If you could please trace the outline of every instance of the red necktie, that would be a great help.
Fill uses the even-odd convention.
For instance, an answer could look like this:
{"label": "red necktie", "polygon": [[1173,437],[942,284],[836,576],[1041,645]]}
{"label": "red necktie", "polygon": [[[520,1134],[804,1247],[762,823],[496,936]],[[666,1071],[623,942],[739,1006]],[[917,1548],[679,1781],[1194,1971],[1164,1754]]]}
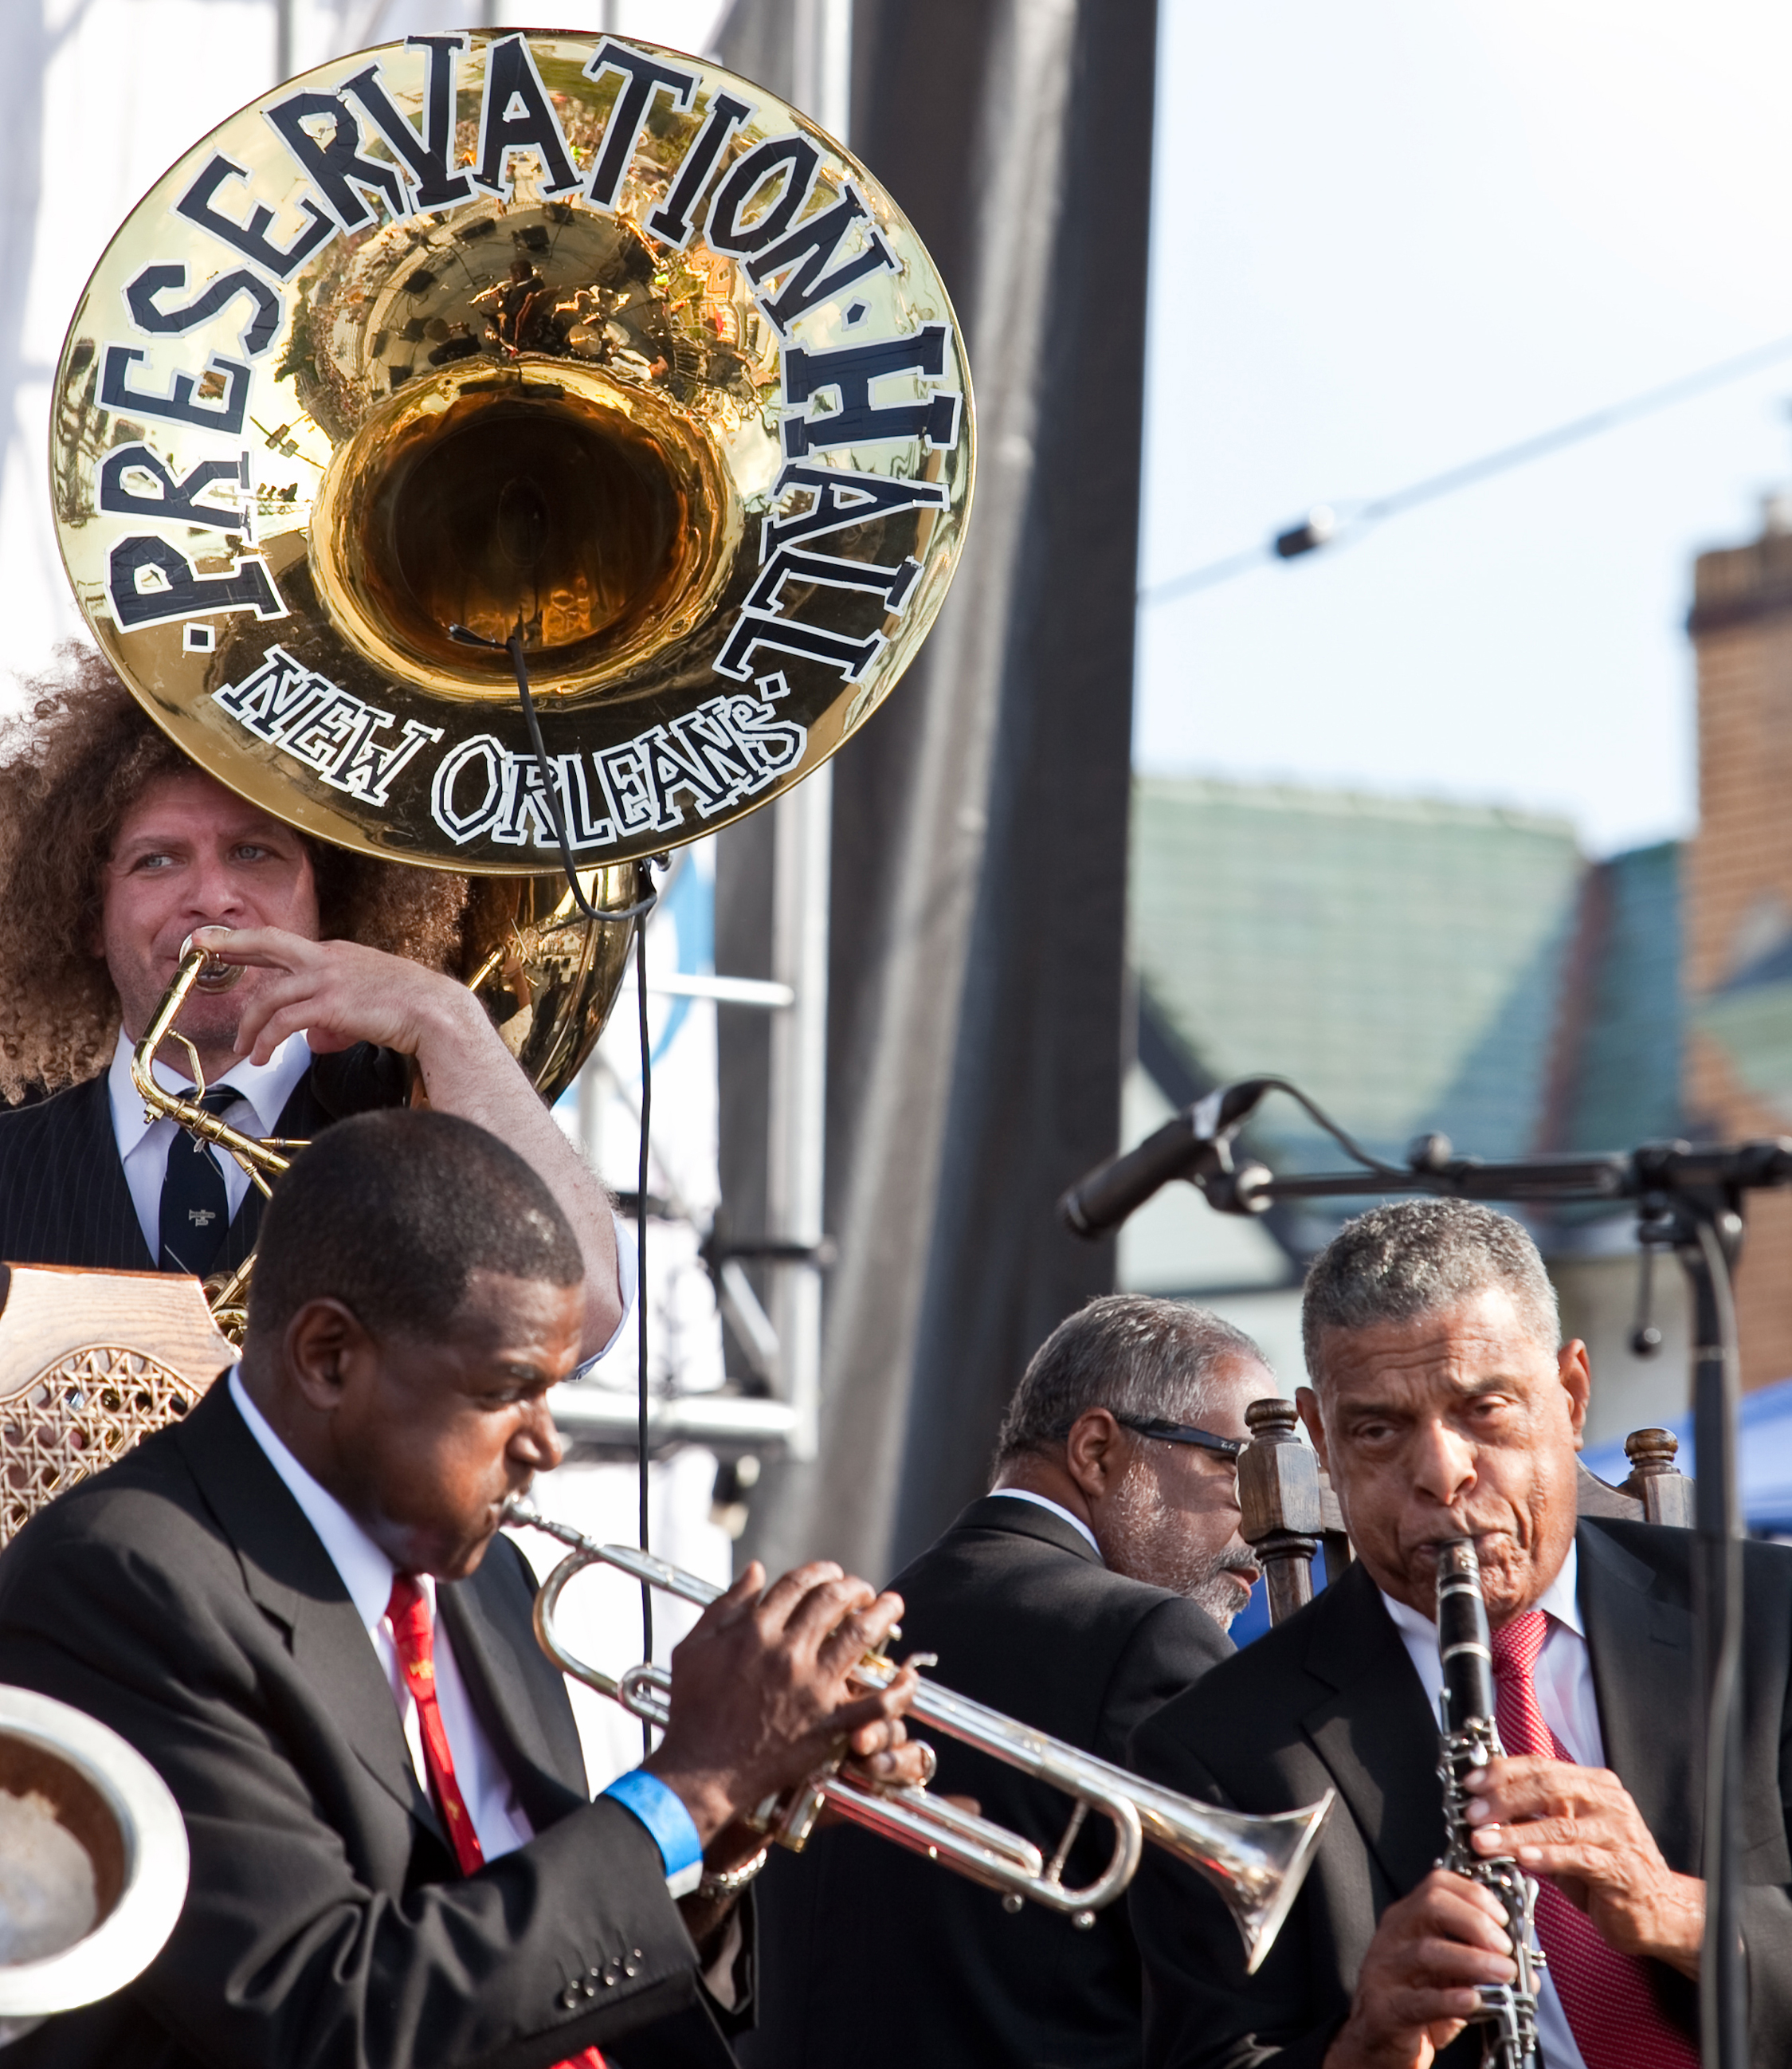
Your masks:
{"label": "red necktie", "polygon": [[[1698,2069],[1698,2049],[1659,2010],[1643,1961],[1610,1948],[1586,1916],[1546,1879],[1538,1879],[1535,1912],[1537,1935],[1571,2031],[1587,2069]],[[1547,1614],[1533,1609],[1492,1632],[1498,1730],[1508,1755],[1570,1758],[1542,1716],[1532,1673],[1547,1635]]]}
{"label": "red necktie", "polygon": [[[483,1851],[454,1773],[452,1755],[437,1699],[433,1654],[433,1631],[430,1601],[414,1575],[395,1573],[387,1612],[405,1683],[416,1704],[426,1769],[435,1800],[448,1830],[462,1872],[469,1875],[483,1865]],[[603,2059],[596,2048],[589,2048],[558,2066],[556,2069],[604,2069]]]}

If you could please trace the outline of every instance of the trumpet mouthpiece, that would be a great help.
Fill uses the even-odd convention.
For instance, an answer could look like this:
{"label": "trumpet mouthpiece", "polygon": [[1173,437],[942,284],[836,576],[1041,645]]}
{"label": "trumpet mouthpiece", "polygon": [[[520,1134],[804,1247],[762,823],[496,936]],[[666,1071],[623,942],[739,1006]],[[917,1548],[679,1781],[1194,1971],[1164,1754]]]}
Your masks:
{"label": "trumpet mouthpiece", "polygon": [[[198,988],[210,993],[220,993],[231,988],[243,975],[243,966],[227,962],[200,949],[205,958],[193,981]],[[194,938],[191,933],[181,943],[179,959],[183,964],[194,951]]]}

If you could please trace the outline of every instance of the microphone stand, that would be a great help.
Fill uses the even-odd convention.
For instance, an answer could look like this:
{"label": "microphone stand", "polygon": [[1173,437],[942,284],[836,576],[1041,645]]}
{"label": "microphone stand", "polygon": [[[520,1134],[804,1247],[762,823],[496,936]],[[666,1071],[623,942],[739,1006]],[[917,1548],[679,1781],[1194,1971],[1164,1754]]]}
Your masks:
{"label": "microphone stand", "polygon": [[[1557,1205],[1634,1202],[1645,1251],[1672,1249],[1686,1272],[1692,1296],[1692,1394],[1696,1459],[1694,1580],[1706,1772],[1702,1830],[1707,1920],[1700,1969],[1700,2054],[1704,2069],[1747,2069],[1746,1988],[1738,1912],[1741,1765],[1741,1545],[1745,1536],[1737,1476],[1738,1368],[1732,1276],[1743,1244],[1745,1194],[1792,1185],[1792,1138],[1696,1148],[1680,1141],[1647,1145],[1628,1154],[1544,1157],[1500,1161],[1456,1157],[1446,1137],[1419,1137],[1405,1166],[1390,1164],[1361,1149],[1292,1084],[1262,1078],[1224,1088],[1178,1118],[1187,1145],[1177,1170],[1163,1169],[1168,1145],[1130,1189],[1114,1182],[1126,1159],[1112,1160],[1065,1195],[1065,1218],[1078,1232],[1098,1237],[1122,1219],[1171,1175],[1187,1178],[1220,1211],[1254,1215],[1281,1202],[1415,1193],[1480,1200]],[[1233,1157],[1233,1139],[1258,1101],[1271,1089],[1289,1092],[1361,1165],[1355,1170],[1285,1175]]]}

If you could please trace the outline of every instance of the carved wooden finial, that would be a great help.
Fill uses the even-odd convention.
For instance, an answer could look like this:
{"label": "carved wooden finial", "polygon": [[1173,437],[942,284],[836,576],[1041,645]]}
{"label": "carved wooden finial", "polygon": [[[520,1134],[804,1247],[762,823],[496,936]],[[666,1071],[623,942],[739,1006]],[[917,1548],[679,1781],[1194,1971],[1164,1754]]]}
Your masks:
{"label": "carved wooden finial", "polygon": [[1297,1414],[1293,1401],[1278,1395],[1256,1400],[1247,1406],[1244,1418],[1254,1439],[1272,1441],[1294,1438]]}
{"label": "carved wooden finial", "polygon": [[1636,1475],[1646,1475],[1675,1471],[1679,1439],[1670,1430],[1657,1427],[1647,1427],[1632,1431],[1625,1439],[1624,1449]]}

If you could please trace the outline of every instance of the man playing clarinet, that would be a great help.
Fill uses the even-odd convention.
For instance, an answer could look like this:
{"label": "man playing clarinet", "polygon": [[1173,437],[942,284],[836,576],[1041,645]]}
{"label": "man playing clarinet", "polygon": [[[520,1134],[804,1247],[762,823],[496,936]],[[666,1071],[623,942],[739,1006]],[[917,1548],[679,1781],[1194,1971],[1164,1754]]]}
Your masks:
{"label": "man playing clarinet", "polygon": [[[1537,1883],[1536,1929],[1548,1963],[1537,1997],[1537,2034],[1547,2069],[1695,2069],[1704,1893],[1691,1532],[1576,1516],[1577,1458],[1590,1385],[1585,1345],[1560,1343],[1554,1296],[1533,1244],[1517,1222],[1478,1206],[1447,1199],[1380,1206],[1347,1225],[1311,1267],[1305,1295],[1303,1418],[1338,1495],[1357,1557],[1346,1576],[1299,1614],[1157,1712],[1134,1736],[1134,1765],[1170,1785],[1256,1813],[1294,1808],[1334,1785],[1341,1798],[1289,1923],[1259,1974],[1246,1979],[1232,1921],[1198,1879],[1161,1857],[1146,1860],[1131,1898],[1147,1979],[1146,2062],[1183,2069],[1458,2069],[1481,2060],[1480,1990],[1517,1979],[1504,1911],[1482,1879],[1447,1871],[1436,1700],[1442,1680],[1435,1605],[1440,1549],[1466,1536],[1476,1547],[1491,1630],[1497,1729],[1506,1754],[1468,1780],[1469,1846],[1480,1859],[1512,1856]],[[1741,1902],[1752,2064],[1763,2069],[1792,2060],[1792,1553],[1754,1544],[1745,1549]]]}

